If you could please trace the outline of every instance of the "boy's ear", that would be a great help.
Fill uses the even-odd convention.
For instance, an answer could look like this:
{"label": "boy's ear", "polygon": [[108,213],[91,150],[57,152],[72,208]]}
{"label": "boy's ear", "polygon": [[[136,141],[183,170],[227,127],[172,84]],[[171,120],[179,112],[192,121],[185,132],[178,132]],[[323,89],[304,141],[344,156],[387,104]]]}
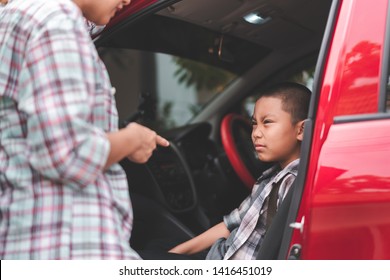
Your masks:
{"label": "boy's ear", "polygon": [[302,141],[303,141],[304,129],[304,127],[305,121],[303,120],[297,123],[297,140]]}

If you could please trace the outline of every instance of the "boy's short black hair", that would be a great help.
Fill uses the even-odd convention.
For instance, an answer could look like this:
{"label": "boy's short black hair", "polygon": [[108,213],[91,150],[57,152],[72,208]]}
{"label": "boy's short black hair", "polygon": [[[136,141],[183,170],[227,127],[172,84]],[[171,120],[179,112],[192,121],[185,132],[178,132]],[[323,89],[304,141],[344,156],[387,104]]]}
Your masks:
{"label": "boy's short black hair", "polygon": [[310,102],[311,92],[307,87],[301,84],[292,82],[284,82],[272,86],[261,92],[260,97],[274,97],[282,99],[282,109],[287,112],[290,113],[293,124],[306,119],[308,115],[308,111]]}

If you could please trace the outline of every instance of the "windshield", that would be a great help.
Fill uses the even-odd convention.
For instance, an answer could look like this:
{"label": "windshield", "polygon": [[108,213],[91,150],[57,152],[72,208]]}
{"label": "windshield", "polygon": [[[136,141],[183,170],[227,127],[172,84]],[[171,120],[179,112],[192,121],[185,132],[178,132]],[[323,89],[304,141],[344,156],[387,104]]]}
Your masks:
{"label": "windshield", "polygon": [[138,121],[158,131],[162,131],[184,125],[200,112],[203,107],[226,87],[231,81],[235,79],[236,75],[224,70],[205,64],[171,55],[165,54],[125,49],[103,48],[99,52],[109,72],[112,84],[116,89],[116,98],[119,117],[122,122],[140,110],[143,111]]}

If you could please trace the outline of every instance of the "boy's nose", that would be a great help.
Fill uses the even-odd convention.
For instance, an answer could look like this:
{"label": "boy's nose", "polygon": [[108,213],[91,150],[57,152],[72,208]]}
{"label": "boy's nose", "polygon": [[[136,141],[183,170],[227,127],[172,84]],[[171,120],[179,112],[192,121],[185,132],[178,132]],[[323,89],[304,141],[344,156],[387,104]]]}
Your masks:
{"label": "boy's nose", "polygon": [[257,128],[253,129],[252,134],[254,138],[259,138],[263,137],[263,134],[260,128],[259,127],[255,127]]}
{"label": "boy's nose", "polygon": [[129,5],[131,2],[131,0],[123,0],[122,2],[124,6]]}

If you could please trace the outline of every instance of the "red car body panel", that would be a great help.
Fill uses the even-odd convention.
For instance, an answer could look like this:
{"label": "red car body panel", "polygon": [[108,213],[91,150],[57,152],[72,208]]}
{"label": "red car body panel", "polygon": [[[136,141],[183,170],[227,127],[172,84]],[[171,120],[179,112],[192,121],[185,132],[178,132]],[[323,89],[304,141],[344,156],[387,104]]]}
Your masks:
{"label": "red car body panel", "polygon": [[304,215],[304,226],[302,232],[295,230],[290,244],[300,244],[302,248],[301,258],[306,259],[390,259],[390,187],[390,120],[376,120],[335,123],[334,118],[341,115],[345,116],[374,113],[378,113],[378,100],[380,84],[380,73],[385,34],[388,0],[375,1],[375,5],[370,1],[346,0],[341,3],[336,20],[333,38],[327,56],[327,61],[324,73],[315,124],[305,188],[297,220],[299,223]]}
{"label": "red car body panel", "polygon": [[307,241],[305,239],[305,259],[390,259],[390,253],[390,225],[389,221],[390,205],[390,177],[389,173],[390,151],[390,131],[385,129],[390,125],[390,120],[379,120],[377,121],[357,122],[333,125],[329,131],[327,139],[322,148],[317,171],[312,190],[312,198],[310,202],[310,216]]}

